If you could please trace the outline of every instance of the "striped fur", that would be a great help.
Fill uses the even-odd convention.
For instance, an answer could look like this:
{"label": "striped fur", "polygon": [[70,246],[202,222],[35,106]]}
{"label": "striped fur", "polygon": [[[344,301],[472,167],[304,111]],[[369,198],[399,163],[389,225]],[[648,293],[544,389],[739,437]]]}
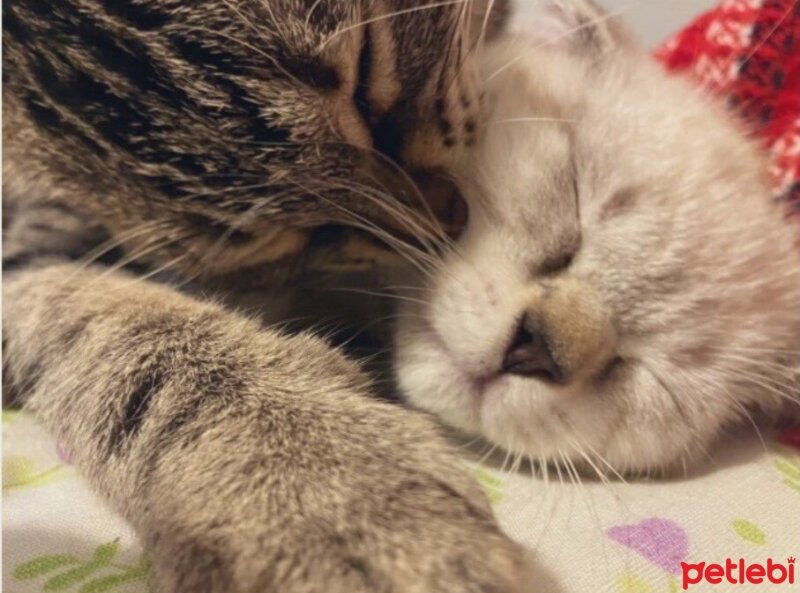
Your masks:
{"label": "striped fur", "polygon": [[[425,211],[396,161],[409,169],[446,166],[451,147],[469,142],[479,123],[480,104],[470,57],[486,24],[490,33],[497,27],[480,2],[419,4],[410,0],[9,0],[3,5],[4,133],[4,397],[21,399],[68,448],[91,485],[136,527],[153,560],[153,590],[163,593],[313,593],[526,591],[531,582],[519,548],[499,532],[481,490],[464,474],[428,419],[379,401],[360,366],[310,333],[292,335],[265,328],[258,320],[287,319],[322,281],[316,267],[362,271],[366,242],[354,251],[352,233],[335,230],[348,223],[392,243],[395,230],[419,234]],[[217,300],[197,298],[150,278],[165,270]]]}
{"label": "striped fur", "polygon": [[217,266],[227,270],[281,257],[305,247],[308,227],[333,222],[386,224],[404,200],[418,209],[412,190],[394,191],[401,176],[392,160],[429,168],[446,164],[449,148],[473,138],[479,104],[465,28],[473,18],[456,5],[409,11],[416,2],[320,2],[236,0],[203,0],[189,4],[159,0],[70,0],[66,2],[13,0],[4,4],[4,48],[6,147],[5,168],[12,194],[26,194],[31,185],[49,184],[47,197],[60,199],[118,233],[157,218],[176,242],[155,251],[155,258],[189,252],[183,266],[197,262],[198,254],[223,237],[228,247],[217,262],[203,262],[205,275]]}

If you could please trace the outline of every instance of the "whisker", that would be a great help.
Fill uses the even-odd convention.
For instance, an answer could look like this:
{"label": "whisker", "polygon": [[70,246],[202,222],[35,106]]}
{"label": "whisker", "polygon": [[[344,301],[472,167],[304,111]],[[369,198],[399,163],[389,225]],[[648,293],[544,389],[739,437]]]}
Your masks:
{"label": "whisker", "polygon": [[489,82],[504,71],[523,58],[530,52],[552,44],[588,28],[593,27],[598,24],[620,16],[630,9],[627,8],[610,12],[575,27],[545,42],[531,46],[526,52],[519,55],[511,60],[487,77],[485,82]]}
{"label": "whisker", "polygon": [[322,50],[334,40],[343,34],[358,28],[377,22],[397,17],[402,15],[420,11],[459,4],[466,0],[447,0],[445,1],[432,3],[421,6],[399,10],[391,13],[366,19],[355,24],[339,29],[324,41],[318,49]]}
{"label": "whisker", "polygon": [[787,9],[786,11],[779,20],[761,42],[754,47],[750,53],[740,62],[738,63],[738,67],[742,72],[744,67],[758,52],[769,40],[772,36],[783,24],[796,8],[799,0],[795,0]]}
{"label": "whisker", "polygon": [[374,296],[382,298],[386,298],[428,306],[428,302],[423,300],[409,297],[404,297],[390,292],[374,291],[364,289],[331,287],[331,288],[324,289],[331,292],[346,292],[358,294],[362,294],[368,296]]}
{"label": "whisker", "polygon": [[297,186],[315,196],[351,218],[348,224],[371,233],[391,246],[410,263],[427,277],[432,271],[426,268],[420,263],[421,253],[406,243],[401,241],[362,216],[328,198],[312,189],[297,183]]}
{"label": "whisker", "polygon": [[136,226],[120,233],[99,245],[87,253],[78,260],[78,271],[85,269],[104,255],[116,248],[133,239],[160,229],[169,229],[168,223],[164,221],[151,221]]}
{"label": "whisker", "polygon": [[484,464],[488,458],[490,458],[493,453],[497,449],[498,445],[494,444],[493,443],[491,447],[489,450],[478,462],[479,466]]}
{"label": "whisker", "polygon": [[573,123],[577,120],[572,119],[545,117],[521,117],[519,118],[510,118],[498,120],[493,120],[493,123],[508,123],[531,122],[542,122],[565,123]]}

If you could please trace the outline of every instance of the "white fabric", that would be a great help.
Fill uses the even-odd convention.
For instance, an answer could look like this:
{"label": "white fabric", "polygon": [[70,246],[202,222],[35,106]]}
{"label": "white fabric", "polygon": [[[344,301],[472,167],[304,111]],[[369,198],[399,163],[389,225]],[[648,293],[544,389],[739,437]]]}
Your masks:
{"label": "white fabric", "polygon": [[[790,449],[745,436],[722,447],[720,455],[703,470],[683,479],[606,484],[588,481],[581,486],[559,482],[555,476],[548,483],[525,474],[473,466],[494,504],[501,524],[512,537],[530,548],[542,571],[537,590],[543,593],[670,593],[681,591],[680,561],[723,563],[728,558],[764,563],[769,558],[785,564],[788,555],[800,556],[800,456]],[[129,527],[92,495],[60,453],[52,439],[25,414],[4,413],[3,466],[3,592],[30,593],[43,591],[136,593],[145,591],[146,562]],[[800,589],[800,585],[696,585],[688,590],[778,593]]]}

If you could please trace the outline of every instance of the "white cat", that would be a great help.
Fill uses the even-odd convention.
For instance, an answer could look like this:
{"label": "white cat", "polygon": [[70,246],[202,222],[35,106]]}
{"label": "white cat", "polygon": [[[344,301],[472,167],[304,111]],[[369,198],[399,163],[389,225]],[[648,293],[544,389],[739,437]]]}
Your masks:
{"label": "white cat", "polygon": [[684,82],[669,78],[621,28],[589,2],[578,0],[556,4],[535,32],[486,51],[483,74],[491,115],[476,146],[463,152],[455,172],[470,209],[469,226],[428,287],[425,305],[408,306],[397,331],[396,372],[407,399],[464,431],[480,434],[510,452],[546,462],[569,460],[605,472],[646,472],[680,467],[709,445],[727,424],[743,422],[756,409],[777,417],[797,413],[800,390],[800,260],[793,230],[769,195],[762,155],[720,107]]}

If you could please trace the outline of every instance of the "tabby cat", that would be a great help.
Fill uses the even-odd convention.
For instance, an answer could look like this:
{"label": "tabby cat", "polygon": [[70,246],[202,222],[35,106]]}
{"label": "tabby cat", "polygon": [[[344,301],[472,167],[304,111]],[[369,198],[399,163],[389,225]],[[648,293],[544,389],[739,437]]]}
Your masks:
{"label": "tabby cat", "polygon": [[[406,236],[433,240],[440,233],[429,210],[442,211],[437,201],[422,203],[409,174],[434,179],[453,148],[470,143],[480,124],[481,102],[473,63],[482,46],[502,31],[505,3],[473,1],[419,3],[412,0],[10,0],[3,4],[4,264],[4,386],[6,399],[20,398],[69,450],[90,484],[136,527],[153,561],[153,588],[160,593],[339,592],[395,591],[405,593],[516,592],[532,585],[521,550],[498,531],[487,502],[425,417],[372,398],[374,388],[360,366],[310,332],[284,333],[262,322],[286,319],[304,293],[293,288],[340,271],[371,269],[387,244],[418,259]],[[261,306],[259,316],[243,313],[239,293]],[[347,226],[381,238],[381,244],[338,229]]]}

